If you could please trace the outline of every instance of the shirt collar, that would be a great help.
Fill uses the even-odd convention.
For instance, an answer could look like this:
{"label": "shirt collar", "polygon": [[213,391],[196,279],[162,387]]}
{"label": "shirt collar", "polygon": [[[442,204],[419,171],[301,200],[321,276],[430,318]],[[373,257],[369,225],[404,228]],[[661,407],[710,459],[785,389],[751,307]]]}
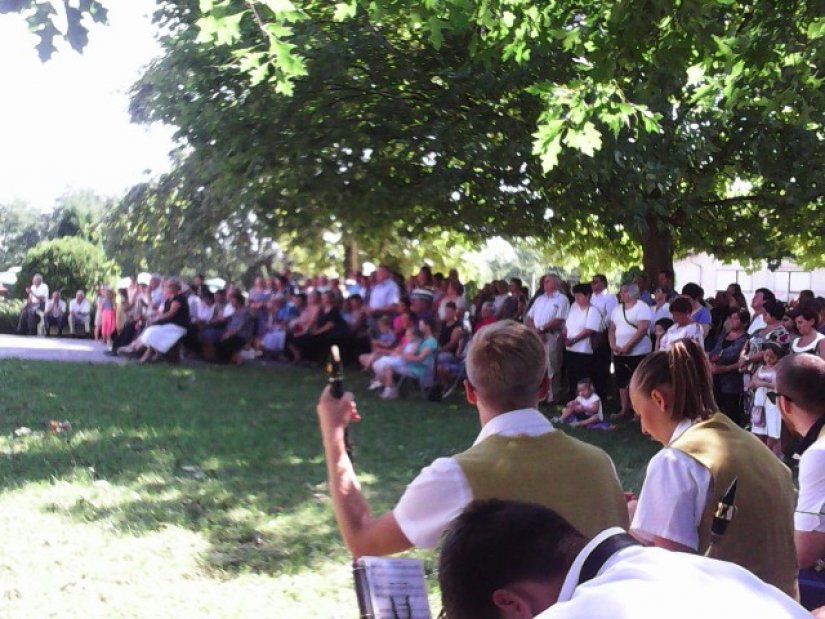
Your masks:
{"label": "shirt collar", "polygon": [[521,435],[536,436],[554,431],[554,427],[543,414],[535,408],[515,410],[497,415],[485,424],[474,443],[475,445],[494,435],[510,436]]}
{"label": "shirt collar", "polygon": [[[572,597],[579,582],[581,570],[585,562],[594,549],[606,539],[616,535],[625,533],[625,531],[619,527],[613,527],[603,531],[591,540],[581,551],[573,562],[568,572],[561,589],[557,603],[569,601]],[[599,571],[600,574],[608,564],[609,565],[613,559],[611,557]]]}
{"label": "shirt collar", "polygon": [[822,415],[812,426],[800,443],[796,451],[801,455],[812,445],[819,439],[820,432],[825,425],[825,415]]}
{"label": "shirt collar", "polygon": [[669,444],[676,440],[695,423],[696,420],[688,419],[683,419],[676,427],[670,439]]}

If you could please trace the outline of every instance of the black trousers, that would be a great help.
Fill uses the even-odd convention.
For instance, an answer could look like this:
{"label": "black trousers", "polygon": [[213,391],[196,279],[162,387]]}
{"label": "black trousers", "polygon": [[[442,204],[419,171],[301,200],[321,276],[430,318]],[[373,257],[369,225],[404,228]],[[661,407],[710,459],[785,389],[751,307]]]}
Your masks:
{"label": "black trousers", "polygon": [[715,395],[720,410],[738,425],[745,426],[746,418],[742,405],[741,394],[737,393],[723,393],[718,391]]}
{"label": "black trousers", "polygon": [[596,348],[592,357],[592,378],[595,390],[603,402],[611,394],[610,367],[612,357],[609,345],[605,342],[604,344]]}
{"label": "black trousers", "polygon": [[581,379],[588,378],[595,382],[593,374],[594,366],[592,354],[581,353],[565,350],[564,355],[564,360],[568,382],[568,401],[574,399],[577,395],[577,384]]}

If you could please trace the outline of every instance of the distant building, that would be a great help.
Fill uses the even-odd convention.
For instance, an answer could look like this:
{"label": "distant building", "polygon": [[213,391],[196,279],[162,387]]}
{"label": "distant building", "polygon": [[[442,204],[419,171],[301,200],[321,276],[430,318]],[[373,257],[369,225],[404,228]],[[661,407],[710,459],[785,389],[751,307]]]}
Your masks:
{"label": "distant building", "polygon": [[825,296],[825,268],[806,270],[787,260],[782,260],[772,271],[764,261],[756,271],[749,272],[737,262],[725,263],[719,261],[710,255],[704,253],[689,256],[674,263],[677,290],[687,282],[696,282],[704,288],[706,297],[713,297],[718,290],[723,290],[731,283],[739,283],[745,296],[749,300],[755,290],[763,287],[774,291],[778,299],[785,301],[796,298],[800,291],[807,289],[813,290],[816,296]]}

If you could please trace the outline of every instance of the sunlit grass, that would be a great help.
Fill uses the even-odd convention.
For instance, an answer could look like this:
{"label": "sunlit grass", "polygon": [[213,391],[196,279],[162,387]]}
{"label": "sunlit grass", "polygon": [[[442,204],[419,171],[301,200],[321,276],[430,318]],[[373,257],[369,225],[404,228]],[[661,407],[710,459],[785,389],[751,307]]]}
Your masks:
{"label": "sunlit grass", "polygon": [[[352,617],[357,614],[346,552],[341,543],[327,496],[324,465],[313,405],[324,380],[318,372],[285,368],[195,368],[92,366],[0,361],[0,617],[160,617],[176,615],[191,617]],[[387,404],[364,392],[362,377],[347,377],[356,388],[363,422],[354,429],[358,471],[375,512],[389,509],[415,474],[435,457],[458,452],[470,444],[478,431],[476,414],[457,397],[449,403],[428,404],[417,398]],[[577,433],[609,449],[627,486],[638,489],[647,460],[656,447],[632,429],[610,433]],[[72,432],[55,434],[48,430],[50,420],[70,421]],[[420,552],[432,580],[435,553]]]}

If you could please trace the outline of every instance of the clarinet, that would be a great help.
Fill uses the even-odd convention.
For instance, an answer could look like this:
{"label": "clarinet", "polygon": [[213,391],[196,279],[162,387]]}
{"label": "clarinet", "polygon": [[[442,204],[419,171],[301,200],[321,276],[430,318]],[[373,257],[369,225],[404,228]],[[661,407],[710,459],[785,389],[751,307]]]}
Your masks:
{"label": "clarinet", "polygon": [[711,542],[704,556],[712,557],[714,548],[722,539],[725,534],[729,524],[735,517],[737,510],[735,503],[738,479],[739,478],[735,477],[719,501],[711,523]]}
{"label": "clarinet", "polygon": [[[332,345],[330,351],[331,355],[328,367],[328,382],[330,386],[330,394],[333,398],[340,399],[344,396],[343,373],[343,365],[341,361],[339,346]],[[354,447],[350,437],[349,426],[344,430],[344,441],[347,454],[351,461],[354,462]],[[352,421],[359,421],[361,417],[356,414],[352,416]]]}

